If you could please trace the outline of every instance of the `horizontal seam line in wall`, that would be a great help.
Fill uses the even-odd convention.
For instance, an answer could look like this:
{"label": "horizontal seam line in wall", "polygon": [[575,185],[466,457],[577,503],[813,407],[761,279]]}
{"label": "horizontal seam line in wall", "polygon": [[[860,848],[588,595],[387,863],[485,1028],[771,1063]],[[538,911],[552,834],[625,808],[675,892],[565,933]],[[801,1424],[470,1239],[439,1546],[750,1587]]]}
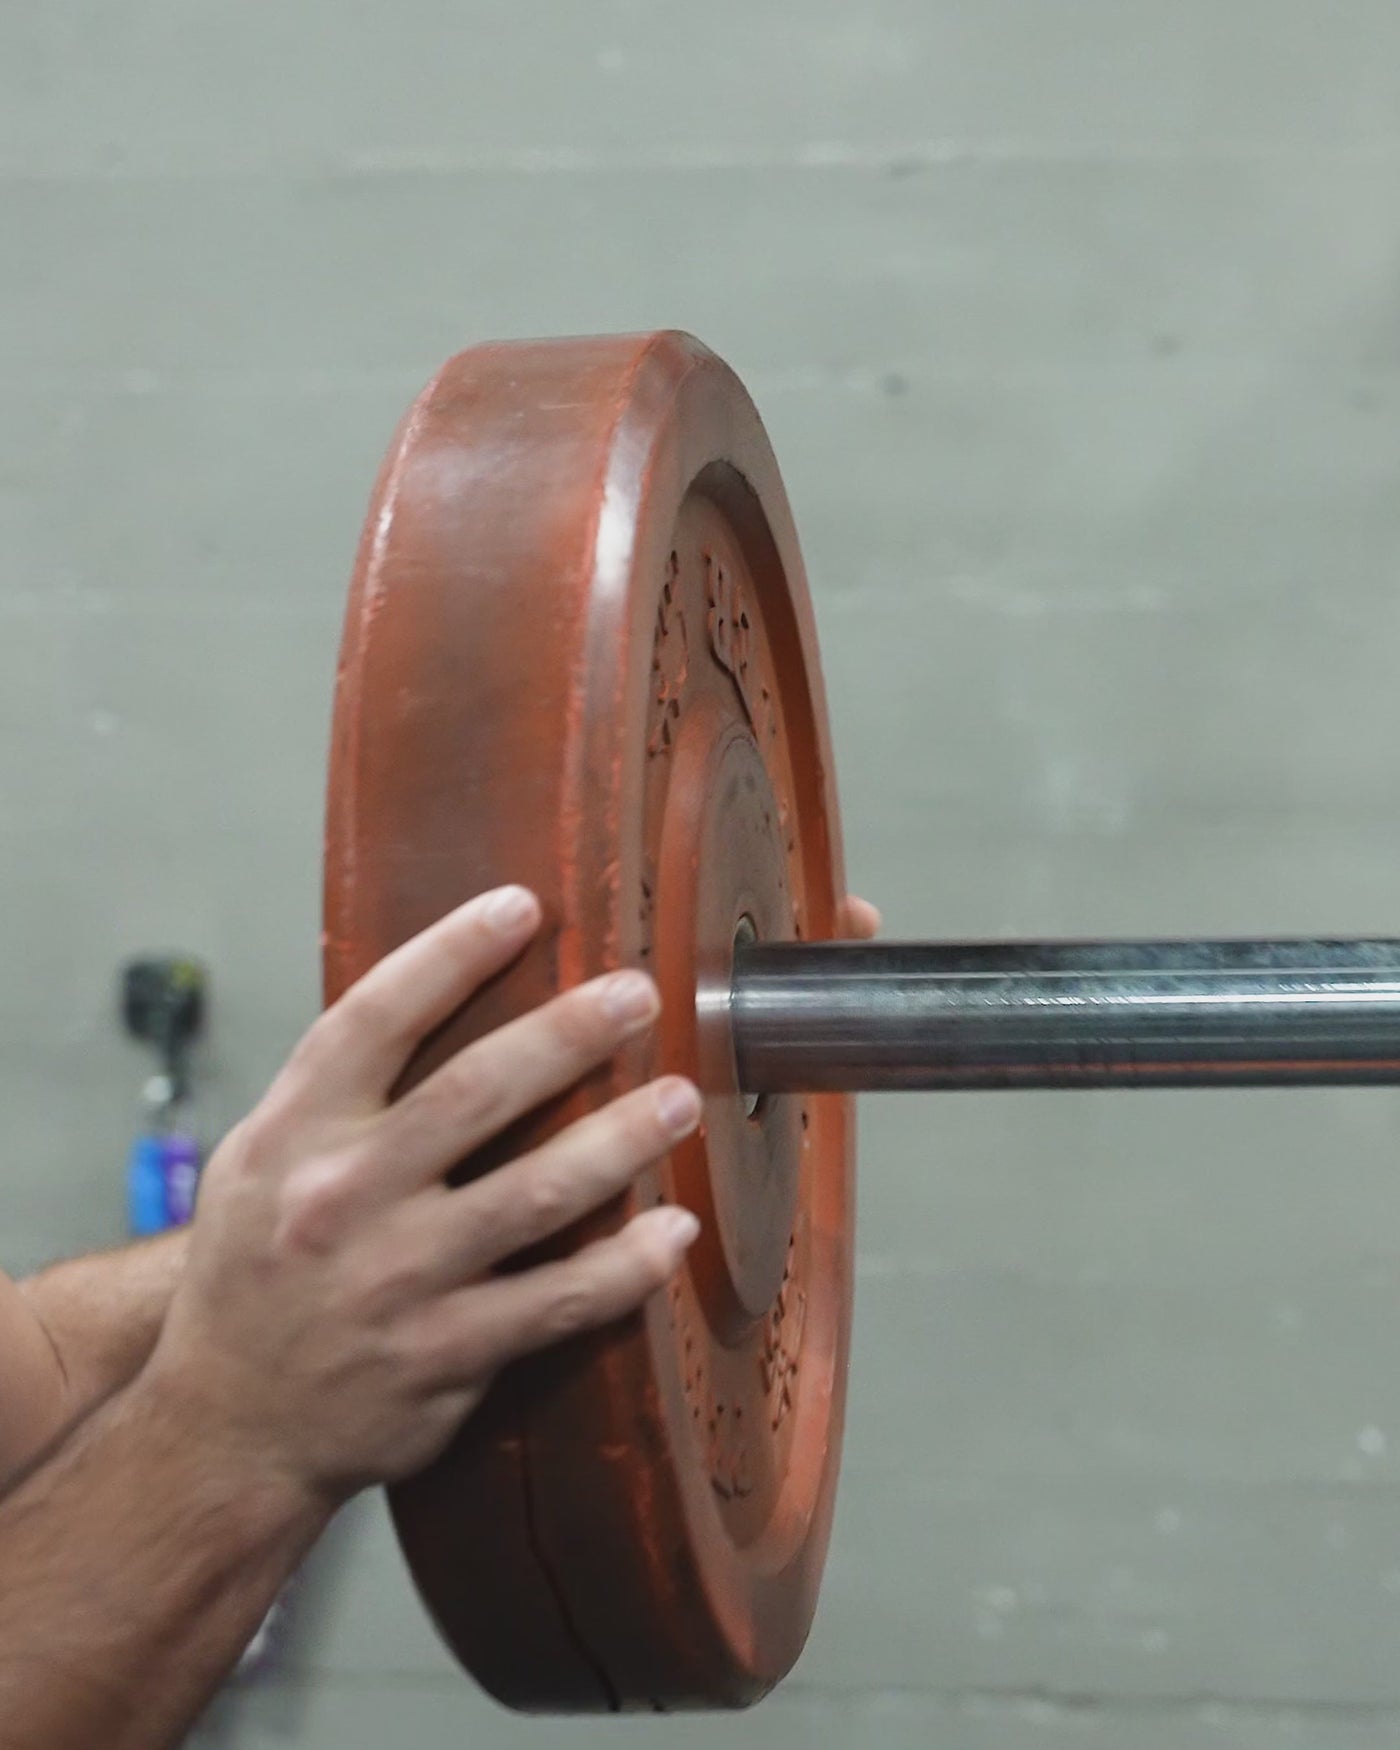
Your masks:
{"label": "horizontal seam line in wall", "polygon": [[684,146],[642,154],[561,147],[509,147],[442,154],[408,148],[332,158],[297,152],[230,165],[115,163],[35,165],[0,160],[0,182],[108,182],[233,180],[262,176],[297,182],[489,174],[562,176],[605,174],[744,173],[758,170],[813,172],[848,170],[900,175],[938,169],[1079,166],[1111,169],[1121,165],[1163,168],[1292,164],[1344,167],[1392,166],[1400,162],[1400,139],[1350,143],[1221,141],[1206,143],[1080,141],[1050,142],[1011,138],[896,142],[875,147],[816,141],[778,150]]}
{"label": "horizontal seam line in wall", "polygon": [[[808,1703],[827,1709],[882,1700],[933,1704],[967,1713],[1039,1709],[1068,1718],[1094,1712],[1106,1717],[1143,1715],[1185,1717],[1219,1714],[1262,1721],[1279,1721],[1335,1718],[1380,1723],[1400,1720],[1400,1696],[1365,1701],[1336,1698],[1282,1698],[1206,1690],[1173,1695],[1159,1692],[1111,1691],[1042,1685],[973,1686],[819,1685],[790,1678],[765,1705],[769,1707]],[[268,1687],[296,1688],[309,1678],[330,1688],[357,1693],[377,1688],[414,1689],[451,1694],[463,1689],[463,1678],[450,1673],[360,1669],[352,1671],[321,1663],[293,1666],[285,1677],[271,1679]]]}
{"label": "horizontal seam line in wall", "polygon": [[1226,1500],[1242,1497],[1327,1506],[1389,1505],[1400,1499],[1400,1482],[1391,1477],[1355,1478],[1233,1474],[1222,1471],[1151,1468],[1122,1458],[1112,1463],[1085,1461],[1077,1456],[1064,1464],[1021,1470],[1011,1468],[994,1470],[969,1464],[957,1468],[907,1460],[898,1464],[862,1454],[856,1437],[847,1432],[842,1474],[844,1483],[904,1480],[923,1501],[939,1498],[952,1509],[994,1500],[1004,1507],[1009,1493],[1031,1500],[1038,1490],[1054,1497],[1068,1489],[1079,1495],[1088,1487],[1133,1506],[1149,1498],[1174,1506],[1189,1520],[1199,1502],[1214,1497]]}
{"label": "horizontal seam line in wall", "polygon": [[[1186,378],[1218,386],[1222,378],[1254,383],[1272,363],[1272,354],[1206,344],[1164,357],[1151,351],[1149,342],[1124,342],[1114,352],[1081,355],[1068,362],[1000,363],[994,368],[898,354],[860,368],[815,365],[751,369],[744,377],[756,398],[840,391],[899,405],[921,391],[956,386],[973,388],[1042,386],[1065,387],[1088,380],[1103,385]],[[432,373],[435,361],[427,359],[376,369],[330,367],[315,371],[239,366],[191,370],[135,363],[119,369],[33,368],[14,373],[0,368],[0,393],[19,395],[147,399],[179,395],[282,400],[352,394],[413,394]],[[1340,406],[1339,396],[1361,390],[1391,390],[1400,385],[1400,370],[1393,364],[1340,363],[1319,365],[1307,379],[1342,412],[1358,421],[1375,419],[1375,407]]]}
{"label": "horizontal seam line in wall", "polygon": [[797,1680],[789,1683],[787,1692],[795,1699],[806,1696],[826,1705],[851,1694],[938,1700],[949,1706],[969,1710],[981,1707],[1042,1707],[1068,1716],[1088,1712],[1173,1715],[1197,1715],[1218,1712],[1267,1719],[1331,1717],[1384,1721],[1400,1717],[1400,1696],[1365,1701],[1337,1698],[1282,1698],[1203,1689],[1178,1695],[1148,1691],[1110,1691],[1039,1685],[929,1687],[877,1686],[857,1690],[821,1685],[807,1685]]}

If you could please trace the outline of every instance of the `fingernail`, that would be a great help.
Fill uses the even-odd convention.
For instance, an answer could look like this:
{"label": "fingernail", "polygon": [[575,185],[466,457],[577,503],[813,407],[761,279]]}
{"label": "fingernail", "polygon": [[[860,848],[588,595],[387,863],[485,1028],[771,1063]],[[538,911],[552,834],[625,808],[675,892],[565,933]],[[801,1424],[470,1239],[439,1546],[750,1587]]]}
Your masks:
{"label": "fingernail", "polygon": [[701,1102],[698,1092],[692,1084],[680,1078],[672,1078],[658,1084],[656,1092],[657,1108],[662,1121],[668,1132],[677,1138],[684,1137],[694,1130],[701,1116]]}
{"label": "fingernail", "polygon": [[664,1228],[667,1238],[680,1248],[687,1248],[693,1243],[700,1231],[700,1221],[691,1211],[676,1206],[665,1212]]}
{"label": "fingernail", "polygon": [[534,914],[536,903],[533,895],[524,887],[513,885],[499,889],[488,897],[483,908],[483,915],[489,927],[501,931],[520,927]]}
{"label": "fingernail", "polygon": [[600,1001],[605,1013],[614,1021],[639,1023],[651,1019],[659,1010],[659,1000],[655,987],[645,975],[634,972],[625,972],[614,975],[605,981],[600,990]]}

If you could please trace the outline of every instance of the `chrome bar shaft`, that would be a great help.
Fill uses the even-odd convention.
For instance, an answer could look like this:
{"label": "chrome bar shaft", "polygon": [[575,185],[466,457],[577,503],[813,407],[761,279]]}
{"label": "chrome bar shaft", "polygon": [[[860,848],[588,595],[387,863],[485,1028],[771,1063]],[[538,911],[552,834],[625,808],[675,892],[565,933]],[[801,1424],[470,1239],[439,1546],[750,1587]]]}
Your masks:
{"label": "chrome bar shaft", "polygon": [[738,944],[729,1006],[740,1083],[751,1094],[791,1091],[992,1088],[1174,1087],[1400,1083],[1400,941],[1389,940],[1240,942],[912,944]]}

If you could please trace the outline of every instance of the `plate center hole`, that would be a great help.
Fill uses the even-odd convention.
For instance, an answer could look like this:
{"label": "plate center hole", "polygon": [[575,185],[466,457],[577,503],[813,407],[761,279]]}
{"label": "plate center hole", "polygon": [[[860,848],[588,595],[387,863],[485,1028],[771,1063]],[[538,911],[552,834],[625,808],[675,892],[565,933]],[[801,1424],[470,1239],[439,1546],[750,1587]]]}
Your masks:
{"label": "plate center hole", "polygon": [[[746,913],[740,917],[735,929],[733,951],[736,960],[740,950],[756,943],[760,940],[758,929],[751,915]],[[741,1092],[745,1113],[750,1120],[757,1121],[761,1114],[764,1104],[764,1095]]]}

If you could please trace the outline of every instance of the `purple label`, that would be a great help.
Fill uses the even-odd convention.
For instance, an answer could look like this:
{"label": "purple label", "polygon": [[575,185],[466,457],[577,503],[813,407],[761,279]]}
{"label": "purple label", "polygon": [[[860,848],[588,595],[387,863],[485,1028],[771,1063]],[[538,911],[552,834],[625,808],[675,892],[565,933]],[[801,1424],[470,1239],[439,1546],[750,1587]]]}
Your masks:
{"label": "purple label", "polygon": [[170,1226],[183,1226],[193,1218],[202,1157],[197,1141],[190,1135],[172,1134],[164,1138],[164,1166],[167,1214]]}

